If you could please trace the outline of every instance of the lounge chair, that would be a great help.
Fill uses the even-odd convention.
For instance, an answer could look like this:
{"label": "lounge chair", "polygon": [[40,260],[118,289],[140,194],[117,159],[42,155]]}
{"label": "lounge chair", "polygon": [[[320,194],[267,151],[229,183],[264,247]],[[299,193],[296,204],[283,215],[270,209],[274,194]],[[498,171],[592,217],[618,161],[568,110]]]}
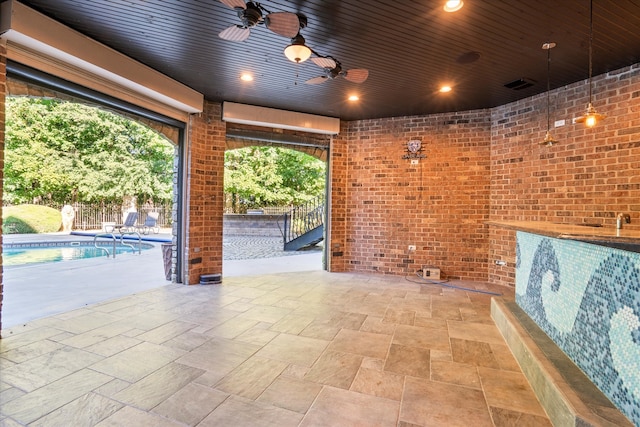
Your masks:
{"label": "lounge chair", "polygon": [[152,230],[155,234],[159,233],[160,229],[157,225],[157,221],[159,216],[159,212],[150,212],[147,216],[143,225],[135,228],[138,232],[144,234],[149,234]]}
{"label": "lounge chair", "polygon": [[138,216],[138,212],[129,212],[123,224],[117,224],[113,226],[114,230],[120,233],[128,233],[136,231],[137,226],[136,225]]}

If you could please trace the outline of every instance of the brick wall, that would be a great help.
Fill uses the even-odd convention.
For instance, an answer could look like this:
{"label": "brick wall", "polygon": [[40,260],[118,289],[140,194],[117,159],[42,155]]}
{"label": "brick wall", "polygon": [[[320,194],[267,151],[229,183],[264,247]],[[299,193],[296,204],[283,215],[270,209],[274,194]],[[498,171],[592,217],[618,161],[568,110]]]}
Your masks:
{"label": "brick wall", "polygon": [[190,138],[187,168],[188,172],[187,183],[188,199],[186,204],[187,234],[185,245],[185,259],[186,283],[191,284],[199,283],[200,275],[222,273],[222,264],[223,200],[225,135],[225,126],[221,119],[221,105],[217,103],[205,102],[204,113],[192,116],[189,128]]}
{"label": "brick wall", "polygon": [[[5,127],[5,110],[6,86],[6,46],[4,41],[0,40],[0,183],[3,183],[4,157]],[[1,316],[3,301],[3,286],[2,255],[2,234],[0,231],[0,332],[2,329]],[[3,186],[0,184],[0,199],[2,198],[3,192]],[[0,219],[2,215],[2,207],[0,204]]]}
{"label": "brick wall", "polygon": [[[488,109],[461,113],[357,121],[344,124],[343,131],[333,142],[331,154],[332,211],[331,270],[391,274],[413,274],[424,265],[437,265],[448,278],[485,280],[487,275],[488,229],[485,223],[489,218],[491,121]],[[407,152],[407,142],[412,139],[421,139],[425,158],[415,165],[403,157]],[[407,245],[415,245],[418,250],[409,253]]]}
{"label": "brick wall", "polygon": [[[552,125],[557,120],[565,120],[566,125],[551,130],[559,144],[552,146],[542,146],[537,143],[543,139],[546,128],[546,94],[492,109],[491,196],[491,220],[539,220],[565,223],[596,224],[614,228],[616,215],[620,212],[630,213],[632,223],[624,227],[640,229],[640,63],[633,66],[595,77],[593,81],[593,104],[599,113],[607,115],[606,119],[590,130],[581,124],[572,124],[572,119],[585,113],[588,102],[588,86],[585,81],[554,90],[550,93]],[[513,286],[515,233],[491,228],[489,252],[489,281]],[[507,259],[508,265],[502,268],[494,264],[495,259]]]}
{"label": "brick wall", "polygon": [[349,129],[345,123],[341,123],[340,134],[333,139],[330,150],[330,161],[328,170],[331,193],[329,203],[330,211],[330,215],[327,233],[328,237],[328,245],[327,249],[328,255],[327,270],[334,272],[343,272],[348,271],[346,262],[348,257],[345,254],[347,238],[346,230],[347,220],[347,178],[348,174],[347,163],[347,158],[348,140],[354,138],[349,133]]}
{"label": "brick wall", "polygon": [[[484,226],[486,220],[534,220],[614,226],[617,212],[630,213],[633,222],[627,228],[640,228],[640,64],[593,78],[593,104],[607,119],[591,130],[571,121],[586,111],[589,87],[585,80],[550,92],[552,125],[558,120],[565,120],[565,125],[551,130],[559,144],[541,147],[547,124],[547,93],[488,110],[414,117],[390,118],[343,123],[340,135],[333,140],[331,151],[332,219],[329,263],[331,271],[354,271],[393,274],[411,274],[425,264],[438,266],[447,277],[480,280],[514,286],[515,232]],[[415,165],[402,158],[408,139],[422,139],[426,159]],[[407,251],[409,243],[418,246],[415,254]],[[506,267],[495,264],[497,260],[507,262]]]}

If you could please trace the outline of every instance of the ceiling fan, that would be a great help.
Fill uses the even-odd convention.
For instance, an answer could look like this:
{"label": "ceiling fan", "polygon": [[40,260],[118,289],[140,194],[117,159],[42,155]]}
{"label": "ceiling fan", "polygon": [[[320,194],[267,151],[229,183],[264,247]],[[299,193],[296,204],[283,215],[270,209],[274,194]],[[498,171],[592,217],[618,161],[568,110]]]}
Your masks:
{"label": "ceiling fan", "polygon": [[319,84],[331,79],[334,79],[340,76],[353,83],[362,83],[367,80],[369,72],[367,69],[355,69],[343,70],[340,62],[331,56],[319,56],[319,57],[310,58],[313,62],[324,70],[324,75],[309,79],[304,83],[309,84]]}
{"label": "ceiling fan", "polygon": [[[219,33],[219,37],[225,40],[239,42],[246,40],[250,35],[252,28],[259,24],[263,24],[270,30],[275,33],[285,37],[292,38],[298,34],[300,27],[300,21],[297,14],[289,12],[279,12],[271,13],[259,3],[251,1],[246,2],[243,0],[219,0],[225,5],[235,10],[242,23],[243,24],[233,25]],[[267,15],[263,17],[263,11]]]}

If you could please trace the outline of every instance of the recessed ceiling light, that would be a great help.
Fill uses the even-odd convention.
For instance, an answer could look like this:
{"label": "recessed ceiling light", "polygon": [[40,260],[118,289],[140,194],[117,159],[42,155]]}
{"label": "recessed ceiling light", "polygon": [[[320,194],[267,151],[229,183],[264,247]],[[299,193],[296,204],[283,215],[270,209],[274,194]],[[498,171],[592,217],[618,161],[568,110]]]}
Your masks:
{"label": "recessed ceiling light", "polygon": [[354,102],[359,100],[359,96],[357,95],[350,95],[348,98],[349,101]]}
{"label": "recessed ceiling light", "polygon": [[249,73],[243,73],[240,78],[241,78],[241,80],[249,82],[249,81],[253,81],[253,75]]}
{"label": "recessed ceiling light", "polygon": [[443,85],[445,86],[440,87],[439,92],[443,93],[447,93],[452,91],[452,87],[447,85]]}
{"label": "recessed ceiling light", "polygon": [[459,10],[463,7],[464,4],[462,0],[446,0],[445,4],[443,9],[447,12],[455,12]]}

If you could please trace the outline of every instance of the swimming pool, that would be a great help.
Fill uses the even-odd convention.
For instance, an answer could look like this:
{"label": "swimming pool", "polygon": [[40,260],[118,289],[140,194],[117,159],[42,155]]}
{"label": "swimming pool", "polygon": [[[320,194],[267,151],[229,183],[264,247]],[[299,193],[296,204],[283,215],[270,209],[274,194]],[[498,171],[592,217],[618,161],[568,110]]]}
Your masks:
{"label": "swimming pool", "polygon": [[[3,245],[3,251],[2,258],[4,267],[68,261],[108,256],[105,249],[112,253],[114,246],[110,243],[99,242],[99,248],[96,248],[92,243],[84,242],[43,242],[41,243],[23,243],[7,244]],[[131,254],[135,252],[130,246],[120,245],[116,245],[116,255],[127,254]],[[153,248],[153,244],[141,243],[140,250],[147,250]],[[138,245],[134,244],[136,254]]]}

